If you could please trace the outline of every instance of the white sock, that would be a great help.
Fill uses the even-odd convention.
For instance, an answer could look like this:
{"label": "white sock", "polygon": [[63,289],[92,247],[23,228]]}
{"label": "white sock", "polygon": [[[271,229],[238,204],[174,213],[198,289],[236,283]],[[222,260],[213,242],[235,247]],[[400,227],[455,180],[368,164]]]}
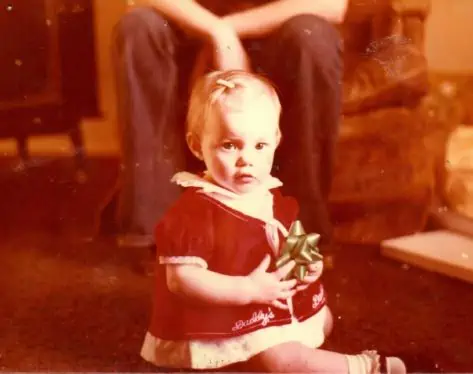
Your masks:
{"label": "white sock", "polygon": [[348,362],[349,374],[375,374],[376,370],[379,365],[377,365],[376,356],[377,356],[365,353],[355,355],[345,355]]}

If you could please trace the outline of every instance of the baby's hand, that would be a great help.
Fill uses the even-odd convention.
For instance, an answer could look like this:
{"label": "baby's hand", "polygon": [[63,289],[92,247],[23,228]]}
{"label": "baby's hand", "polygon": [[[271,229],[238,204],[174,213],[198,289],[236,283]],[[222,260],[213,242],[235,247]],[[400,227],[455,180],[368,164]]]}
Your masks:
{"label": "baby's hand", "polygon": [[250,295],[250,299],[252,303],[268,304],[280,309],[288,310],[288,306],[279,301],[293,296],[297,292],[295,291],[296,279],[284,281],[282,280],[292,269],[295,265],[295,261],[291,261],[285,265],[273,272],[267,272],[270,262],[270,258],[267,254],[263,260],[254,271],[247,276],[248,282],[248,291]]}
{"label": "baby's hand", "polygon": [[317,261],[316,263],[310,264],[308,266],[308,272],[303,279],[296,287],[296,292],[298,292],[304,290],[309,287],[309,285],[315,282],[319,279],[322,274],[323,270],[323,261]]}

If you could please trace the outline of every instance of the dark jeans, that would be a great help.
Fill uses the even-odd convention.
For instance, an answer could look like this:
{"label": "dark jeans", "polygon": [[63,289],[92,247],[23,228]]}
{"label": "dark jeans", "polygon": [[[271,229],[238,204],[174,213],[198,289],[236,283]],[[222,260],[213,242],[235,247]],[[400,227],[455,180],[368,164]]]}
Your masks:
{"label": "dark jeans", "polygon": [[[199,46],[151,8],[135,8],[126,14],[116,26],[114,40],[114,55],[120,124],[123,150],[118,216],[120,231],[125,234],[151,235],[156,222],[180,191],[178,187],[171,185],[169,181],[173,174],[180,170],[196,171],[204,168],[192,158],[185,144],[184,122],[188,92],[188,80]],[[281,122],[282,142],[276,153],[274,172],[284,183],[284,192],[297,198],[301,206],[300,217],[307,231],[320,232],[323,239],[328,240],[332,231],[327,206],[340,111],[342,70],[340,40],[336,29],[323,19],[312,15],[300,15],[289,20],[265,39],[244,41],[255,71],[264,74],[274,82],[279,92],[283,110]]]}

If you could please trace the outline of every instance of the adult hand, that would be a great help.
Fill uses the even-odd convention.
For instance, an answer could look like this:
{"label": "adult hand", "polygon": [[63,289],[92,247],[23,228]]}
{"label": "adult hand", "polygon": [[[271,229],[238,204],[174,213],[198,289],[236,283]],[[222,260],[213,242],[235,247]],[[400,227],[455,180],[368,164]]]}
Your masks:
{"label": "adult hand", "polygon": [[191,88],[197,79],[211,70],[240,70],[251,71],[250,62],[247,54],[238,36],[233,29],[228,25],[223,22],[221,27],[215,31],[209,43],[205,44],[198,54],[191,75],[190,82]]}
{"label": "adult hand", "polygon": [[300,284],[296,286],[296,292],[302,291],[308,288],[310,285],[318,280],[322,274],[323,270],[323,261],[316,261],[318,262],[308,265],[308,272],[300,283]]}
{"label": "adult hand", "polygon": [[211,39],[211,43],[213,63],[213,67],[218,70],[241,70],[250,71],[250,62],[246,52],[240,39],[234,29],[229,25],[223,22],[221,27],[214,35]]}
{"label": "adult hand", "polygon": [[294,288],[296,284],[296,279],[288,280],[282,280],[292,269],[295,265],[295,261],[290,261],[285,265],[273,272],[267,272],[270,262],[270,256],[267,254],[260,264],[247,276],[248,284],[248,290],[250,297],[252,303],[268,304],[280,309],[287,310],[289,307],[280,301],[291,297],[297,292]]}

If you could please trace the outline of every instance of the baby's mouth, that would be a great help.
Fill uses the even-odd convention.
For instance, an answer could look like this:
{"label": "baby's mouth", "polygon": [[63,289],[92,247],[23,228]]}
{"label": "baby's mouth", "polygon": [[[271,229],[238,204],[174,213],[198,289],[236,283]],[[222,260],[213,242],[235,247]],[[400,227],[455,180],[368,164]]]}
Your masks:
{"label": "baby's mouth", "polygon": [[235,175],[235,179],[239,182],[242,183],[249,183],[255,181],[256,179],[253,175],[246,173],[241,173],[243,174],[239,174]]}

